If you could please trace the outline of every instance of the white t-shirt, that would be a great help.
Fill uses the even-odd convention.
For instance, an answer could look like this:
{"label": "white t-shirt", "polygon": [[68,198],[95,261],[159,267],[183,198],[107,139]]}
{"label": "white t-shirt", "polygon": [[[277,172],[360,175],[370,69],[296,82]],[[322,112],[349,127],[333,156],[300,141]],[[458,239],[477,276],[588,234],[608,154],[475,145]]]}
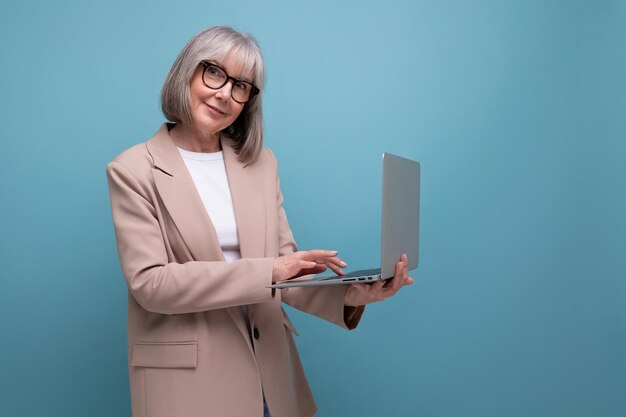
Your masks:
{"label": "white t-shirt", "polygon": [[232,262],[241,258],[235,216],[222,152],[204,153],[193,152],[178,148],[198,191],[205,208],[215,228],[226,261]]}

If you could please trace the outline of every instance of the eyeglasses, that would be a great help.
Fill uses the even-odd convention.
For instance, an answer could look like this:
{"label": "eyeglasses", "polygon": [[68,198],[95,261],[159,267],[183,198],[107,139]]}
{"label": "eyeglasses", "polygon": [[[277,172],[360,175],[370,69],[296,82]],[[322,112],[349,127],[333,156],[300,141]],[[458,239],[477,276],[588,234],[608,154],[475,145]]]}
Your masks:
{"label": "eyeglasses", "polygon": [[242,104],[247,102],[260,92],[259,88],[258,88],[251,83],[234,78],[228,75],[224,69],[213,63],[205,61],[200,62],[204,67],[202,79],[204,83],[208,88],[216,90],[221,88],[232,79],[233,85],[231,91],[231,96],[234,101]]}

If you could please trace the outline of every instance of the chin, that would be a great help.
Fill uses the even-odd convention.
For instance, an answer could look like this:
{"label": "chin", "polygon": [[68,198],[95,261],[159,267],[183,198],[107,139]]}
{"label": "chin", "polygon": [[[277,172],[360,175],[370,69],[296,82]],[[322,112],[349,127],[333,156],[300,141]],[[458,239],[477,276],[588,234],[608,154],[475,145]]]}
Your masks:
{"label": "chin", "polygon": [[195,124],[196,129],[202,132],[209,133],[218,133],[225,128],[222,123],[216,123],[211,117],[205,116],[199,119],[196,119]]}

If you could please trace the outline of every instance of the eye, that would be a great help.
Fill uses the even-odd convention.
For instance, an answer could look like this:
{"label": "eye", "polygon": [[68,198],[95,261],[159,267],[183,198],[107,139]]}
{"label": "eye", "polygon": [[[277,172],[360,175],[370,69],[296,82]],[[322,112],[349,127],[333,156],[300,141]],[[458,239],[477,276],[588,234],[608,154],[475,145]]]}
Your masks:
{"label": "eye", "polygon": [[243,82],[236,82],[234,86],[235,88],[241,91],[246,91],[249,89],[249,85],[247,83]]}
{"label": "eye", "polygon": [[217,78],[219,78],[223,76],[222,70],[212,65],[209,65],[206,70],[206,72],[209,76]]}

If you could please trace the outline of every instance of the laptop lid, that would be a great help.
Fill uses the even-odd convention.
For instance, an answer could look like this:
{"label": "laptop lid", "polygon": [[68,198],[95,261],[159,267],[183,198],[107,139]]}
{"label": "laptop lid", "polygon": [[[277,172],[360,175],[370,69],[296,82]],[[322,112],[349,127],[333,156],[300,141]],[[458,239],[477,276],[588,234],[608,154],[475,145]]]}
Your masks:
{"label": "laptop lid", "polygon": [[410,270],[417,268],[419,253],[419,215],[420,193],[420,163],[385,152],[383,156],[383,177],[381,259],[381,279],[393,277],[396,264],[403,252],[407,254]]}

